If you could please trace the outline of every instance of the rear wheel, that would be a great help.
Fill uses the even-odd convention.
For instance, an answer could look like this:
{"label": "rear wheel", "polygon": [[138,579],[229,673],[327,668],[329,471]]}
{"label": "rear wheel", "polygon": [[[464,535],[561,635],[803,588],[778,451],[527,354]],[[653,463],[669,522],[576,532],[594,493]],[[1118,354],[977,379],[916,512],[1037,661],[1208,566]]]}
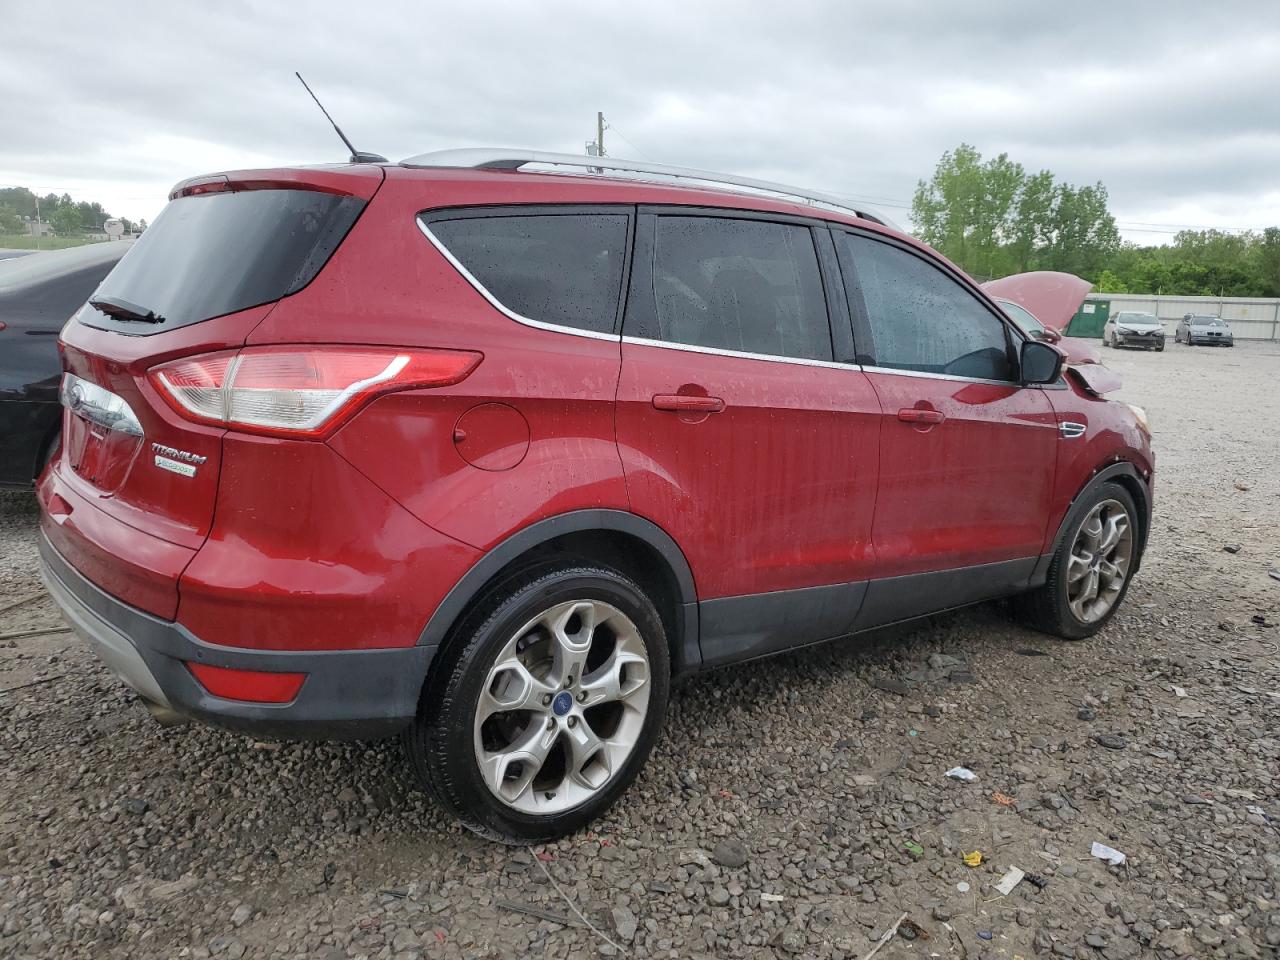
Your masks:
{"label": "rear wheel", "polygon": [[636,777],[659,734],[667,705],[669,674],[667,641],[655,606],[635,583],[616,571],[594,565],[540,571],[506,584],[463,624],[463,634],[403,740],[413,769],[439,803],[473,831],[502,842],[529,843],[557,838],[581,828],[609,807]]}
{"label": "rear wheel", "polygon": [[1015,599],[1015,610],[1030,627],[1066,639],[1082,639],[1097,633],[1115,613],[1127,592],[1131,573],[1140,561],[1140,542],[1135,501],[1126,489],[1115,483],[1104,483],[1084,495],[1072,509],[1064,537],[1053,557],[1044,586]]}

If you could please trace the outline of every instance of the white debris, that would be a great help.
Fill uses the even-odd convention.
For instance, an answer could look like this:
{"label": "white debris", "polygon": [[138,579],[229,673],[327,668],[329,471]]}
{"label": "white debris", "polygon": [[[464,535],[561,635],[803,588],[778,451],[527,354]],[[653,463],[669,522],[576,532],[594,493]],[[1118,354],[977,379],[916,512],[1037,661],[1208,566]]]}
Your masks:
{"label": "white debris", "polygon": [[1107,845],[1095,841],[1093,842],[1091,852],[1094,857],[1105,860],[1112,865],[1117,865],[1124,864],[1127,858],[1125,854]]}
{"label": "white debris", "polygon": [[1012,865],[999,882],[994,888],[1003,896],[1007,896],[1021,882],[1025,875],[1024,871]]}
{"label": "white debris", "polygon": [[976,774],[967,768],[958,766],[952,768],[946,772],[946,776],[950,778],[967,782],[972,782],[978,779]]}

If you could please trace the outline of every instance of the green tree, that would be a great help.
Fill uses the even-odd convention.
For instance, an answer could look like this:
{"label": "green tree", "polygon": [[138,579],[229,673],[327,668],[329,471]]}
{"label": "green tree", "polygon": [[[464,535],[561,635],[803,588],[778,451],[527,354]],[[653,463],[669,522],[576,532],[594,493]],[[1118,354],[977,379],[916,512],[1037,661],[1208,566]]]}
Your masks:
{"label": "green tree", "polygon": [[11,208],[7,206],[0,206],[0,233],[13,234],[17,234],[23,232],[23,222],[21,217]]}
{"label": "green tree", "polygon": [[58,235],[66,236],[81,232],[82,228],[79,211],[74,204],[68,203],[59,205],[48,219]]}
{"label": "green tree", "polygon": [[1107,293],[1128,293],[1129,291],[1126,286],[1117,275],[1108,269],[1104,269],[1099,280],[1095,286],[1096,292]]}

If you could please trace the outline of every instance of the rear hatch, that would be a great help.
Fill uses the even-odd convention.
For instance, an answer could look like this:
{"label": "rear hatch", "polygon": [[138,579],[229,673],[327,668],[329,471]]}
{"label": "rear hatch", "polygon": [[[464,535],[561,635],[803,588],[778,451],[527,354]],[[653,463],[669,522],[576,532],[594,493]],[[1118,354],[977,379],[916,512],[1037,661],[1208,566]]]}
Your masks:
{"label": "rear hatch", "polygon": [[313,279],[345,237],[383,179],[380,167],[346,168],[221,175],[180,184],[167,207],[68,324],[62,333],[64,433],[62,452],[42,490],[47,516],[45,527],[56,547],[84,574],[125,601],[168,618],[177,607],[177,577],[210,531],[216,499],[224,429],[178,416],[148,377],[148,370],[174,358],[238,348],[281,298],[297,293]]}

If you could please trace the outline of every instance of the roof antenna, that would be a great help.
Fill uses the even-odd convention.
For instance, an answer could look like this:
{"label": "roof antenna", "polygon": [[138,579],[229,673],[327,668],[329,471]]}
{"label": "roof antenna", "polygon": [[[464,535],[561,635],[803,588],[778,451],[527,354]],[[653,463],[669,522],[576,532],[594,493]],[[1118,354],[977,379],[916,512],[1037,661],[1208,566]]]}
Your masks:
{"label": "roof antenna", "polygon": [[364,153],[358,151],[329,114],[299,72],[295,71],[295,75],[315,102],[350,152],[350,163],[388,163],[387,158],[375,153]]}

